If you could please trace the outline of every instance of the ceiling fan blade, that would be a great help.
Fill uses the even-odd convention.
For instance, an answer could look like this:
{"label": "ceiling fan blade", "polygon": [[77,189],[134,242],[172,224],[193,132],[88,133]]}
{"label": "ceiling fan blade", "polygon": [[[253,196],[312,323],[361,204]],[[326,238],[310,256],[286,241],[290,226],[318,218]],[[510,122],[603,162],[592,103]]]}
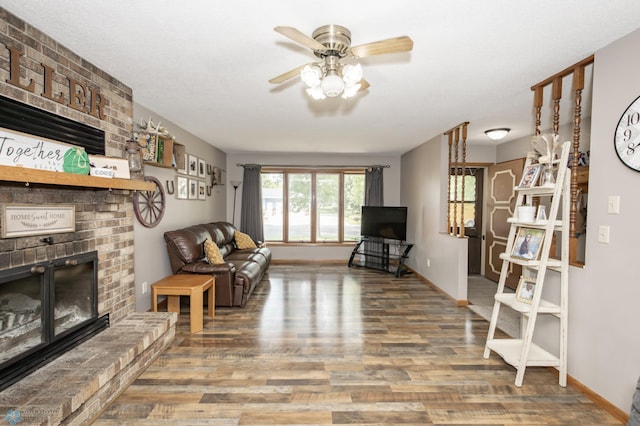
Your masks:
{"label": "ceiling fan blade", "polygon": [[400,37],[392,38],[356,46],[350,48],[350,52],[352,56],[359,58],[383,54],[411,51],[413,47],[413,42],[411,38],[407,36],[402,36]]}
{"label": "ceiling fan blade", "polygon": [[276,84],[280,84],[288,80],[298,76],[300,75],[300,73],[305,66],[313,64],[311,63],[307,63],[309,64],[304,64],[291,70],[273,78],[269,80],[269,83]]}
{"label": "ceiling fan blade", "polygon": [[294,41],[315,51],[322,51],[327,50],[325,46],[319,42],[303,33],[295,28],[291,27],[278,26],[273,29],[277,32],[289,38]]}

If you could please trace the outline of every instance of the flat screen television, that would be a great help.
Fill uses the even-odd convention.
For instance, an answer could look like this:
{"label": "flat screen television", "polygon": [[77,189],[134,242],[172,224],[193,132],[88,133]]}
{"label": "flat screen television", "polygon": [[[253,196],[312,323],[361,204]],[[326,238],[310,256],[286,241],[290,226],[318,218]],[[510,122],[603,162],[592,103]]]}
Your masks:
{"label": "flat screen television", "polygon": [[373,237],[406,241],[407,207],[375,206],[362,206],[361,223],[361,236],[366,237]]}

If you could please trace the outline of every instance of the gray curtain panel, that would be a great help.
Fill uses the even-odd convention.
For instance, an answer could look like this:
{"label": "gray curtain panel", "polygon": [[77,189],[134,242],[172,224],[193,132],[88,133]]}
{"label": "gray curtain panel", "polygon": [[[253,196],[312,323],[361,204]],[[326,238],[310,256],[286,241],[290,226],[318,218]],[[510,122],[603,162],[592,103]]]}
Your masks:
{"label": "gray curtain panel", "polygon": [[365,197],[364,204],[368,206],[384,206],[383,191],[383,167],[373,166],[365,171]]}
{"label": "gray curtain panel", "polygon": [[264,241],[261,187],[261,165],[248,164],[244,166],[242,200],[240,216],[240,231],[249,235],[255,242]]}
{"label": "gray curtain panel", "polygon": [[[365,171],[365,197],[364,204],[368,206],[384,206],[383,193],[383,167],[372,166]],[[370,238],[364,242],[366,252],[373,253],[382,253],[385,247],[383,239],[374,238]],[[386,268],[385,263],[384,256],[365,256],[365,264],[370,267],[379,268]]]}

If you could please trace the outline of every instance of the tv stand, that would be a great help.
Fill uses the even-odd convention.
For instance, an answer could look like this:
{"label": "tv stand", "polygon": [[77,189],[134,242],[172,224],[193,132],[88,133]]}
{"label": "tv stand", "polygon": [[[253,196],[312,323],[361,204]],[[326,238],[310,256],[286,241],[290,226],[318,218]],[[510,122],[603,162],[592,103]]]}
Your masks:
{"label": "tv stand", "polygon": [[404,264],[413,245],[399,240],[391,240],[379,238],[362,238],[356,245],[351,254],[348,264],[349,267],[356,266],[386,271],[387,272],[394,273],[396,277],[400,277],[405,274],[410,273]]}

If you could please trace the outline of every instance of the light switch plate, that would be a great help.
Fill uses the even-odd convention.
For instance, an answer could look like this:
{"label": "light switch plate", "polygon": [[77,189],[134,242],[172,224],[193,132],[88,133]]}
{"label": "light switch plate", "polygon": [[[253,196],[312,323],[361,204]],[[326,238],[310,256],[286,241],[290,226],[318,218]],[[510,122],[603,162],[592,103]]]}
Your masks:
{"label": "light switch plate", "polygon": [[616,196],[612,195],[608,197],[608,210],[607,210],[609,214],[619,214],[620,212],[620,196]]}

